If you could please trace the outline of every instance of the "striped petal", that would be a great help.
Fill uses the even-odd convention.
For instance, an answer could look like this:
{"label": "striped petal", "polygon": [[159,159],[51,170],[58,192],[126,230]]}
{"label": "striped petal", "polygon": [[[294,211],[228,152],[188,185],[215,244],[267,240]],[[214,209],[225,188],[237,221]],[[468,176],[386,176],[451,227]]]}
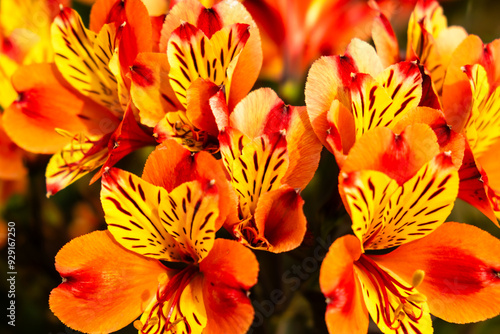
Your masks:
{"label": "striped petal", "polygon": [[118,114],[123,113],[117,92],[117,80],[108,67],[110,59],[115,49],[115,38],[112,34],[113,30],[105,30],[104,35],[97,39],[97,34],[85,28],[80,17],[77,12],[69,8],[64,8],[52,23],[52,40],[55,53],[55,61],[58,68],[66,80],[81,93]]}
{"label": "striped petal", "polygon": [[216,231],[222,226],[226,219],[234,219],[230,217],[236,216],[236,203],[237,199],[227,179],[222,163],[206,152],[199,152],[193,156],[191,152],[175,142],[170,140],[161,144],[150,154],[146,163],[142,177],[146,181],[156,186],[163,187],[169,192],[186,182],[197,180],[203,183],[214,179],[219,193],[219,198],[224,200],[218,201],[218,215],[215,226]]}
{"label": "striped petal", "polygon": [[288,167],[288,156],[286,146],[286,138],[280,133],[270,136],[264,135],[256,138],[247,145],[243,147],[242,153],[233,163],[231,169],[231,181],[239,197],[240,209],[243,217],[249,217],[254,214],[260,196],[264,193],[279,188],[281,181]]}
{"label": "striped petal", "polygon": [[[433,333],[432,323],[427,303],[417,289],[398,276],[382,267],[367,256],[364,253],[355,264],[355,269],[361,284],[361,288],[366,306],[372,319],[383,333],[396,333],[400,334],[409,333]],[[421,300],[416,301],[415,297]]]}
{"label": "striped petal", "polygon": [[108,225],[108,229],[122,246],[132,251],[150,258],[161,259],[169,261],[182,261],[179,246],[175,240],[165,229],[160,219],[159,208],[168,200],[166,192],[163,188],[149,184],[133,174],[113,168],[103,175],[101,195],[101,200],[105,214],[105,218]]}
{"label": "striped petal", "polygon": [[77,134],[75,135],[59,129],[59,133],[63,136],[70,138],[70,143],[53,155],[49,162],[45,173],[47,188],[47,196],[51,196],[100,166],[106,161],[109,152],[107,146],[109,135],[102,137],[90,137],[83,134]]}
{"label": "striped petal", "polygon": [[165,204],[159,208],[159,217],[163,224],[164,228],[175,240],[179,246],[178,249],[184,262],[193,263],[198,263],[204,259],[213,246],[215,235],[215,223],[219,214],[218,206],[219,194],[215,182],[211,180],[201,181],[193,181],[184,183],[177,187],[167,195]]}
{"label": "striped petal", "polygon": [[458,193],[458,173],[451,161],[450,156],[445,153],[441,153],[428,163],[422,167],[418,173],[395,191],[387,204],[382,218],[383,226],[375,236],[364,245],[368,249],[384,249],[394,247],[428,235],[444,222],[450,213]]}
{"label": "striped petal", "polygon": [[475,158],[480,160],[482,156],[490,152],[489,148],[500,140],[500,87],[490,91],[487,73],[483,66],[477,64],[473,66],[465,66],[465,73],[469,76],[472,92],[472,108],[471,115],[466,125],[466,135],[470,146],[474,154]]}
{"label": "striped petal", "polygon": [[383,216],[386,206],[394,192],[399,188],[395,181],[385,174],[377,171],[363,170],[364,171],[354,172],[349,174],[343,173],[340,178],[339,182],[339,186],[347,204],[346,208],[350,214],[352,222],[352,228],[355,234],[364,246],[370,242],[384,227],[384,223]]}
{"label": "striped petal", "polygon": [[226,96],[229,96],[232,73],[235,65],[231,62],[237,59],[249,36],[248,25],[242,24],[237,24],[226,27],[216,32],[209,40],[203,32],[191,24],[186,22],[180,25],[172,34],[168,44],[167,53],[171,69],[169,73],[170,81],[178,99],[185,108],[187,105],[187,91],[191,83],[200,77],[204,79],[208,79],[217,85],[226,84]]}
{"label": "striped petal", "polygon": [[170,67],[169,67],[167,55],[158,53],[142,53],[138,55],[130,69],[131,87],[130,91],[132,99],[139,110],[139,116],[142,124],[153,127],[163,118],[166,112],[175,111],[182,109],[169,82],[168,74]]}

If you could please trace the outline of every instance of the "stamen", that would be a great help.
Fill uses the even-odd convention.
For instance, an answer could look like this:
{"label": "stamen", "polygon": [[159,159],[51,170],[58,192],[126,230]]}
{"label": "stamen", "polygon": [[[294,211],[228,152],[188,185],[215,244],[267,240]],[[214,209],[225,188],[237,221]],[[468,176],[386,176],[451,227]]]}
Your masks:
{"label": "stamen", "polygon": [[[406,285],[401,283],[381,268],[370,258],[366,254],[362,254],[360,258],[355,262],[358,267],[364,271],[376,291],[380,305],[381,317],[386,326],[393,330],[397,330],[401,325],[401,323],[407,316],[409,321],[418,322],[424,313],[421,304],[427,300],[423,294],[417,293],[415,289],[423,280],[426,273],[422,270],[416,270],[413,276],[412,286]],[[394,311],[395,303],[398,305]],[[418,316],[414,313],[418,310]]]}
{"label": "stamen", "polygon": [[425,273],[424,271],[419,269],[415,271],[412,277],[412,285],[415,289],[416,288],[421,284],[425,277]]}

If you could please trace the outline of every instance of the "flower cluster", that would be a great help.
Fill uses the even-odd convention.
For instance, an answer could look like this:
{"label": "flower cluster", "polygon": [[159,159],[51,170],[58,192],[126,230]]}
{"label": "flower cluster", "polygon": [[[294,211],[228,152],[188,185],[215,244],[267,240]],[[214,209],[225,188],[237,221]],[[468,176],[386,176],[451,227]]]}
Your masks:
{"label": "flower cluster", "polygon": [[[334,240],[321,264],[318,286],[326,301],[325,323],[330,333],[367,333],[370,317],[383,333],[433,333],[431,314],[454,324],[476,322],[500,315],[500,240],[475,226],[447,221],[458,197],[476,207],[498,227],[500,216],[500,160],[494,157],[500,146],[500,39],[486,44],[460,27],[450,27],[437,0],[417,0],[409,18],[406,52],[402,52],[389,20],[393,1],[291,1],[287,2],[223,0],[219,1],[97,0],[91,9],[89,29],[67,1],[29,0],[31,6],[43,7],[44,21],[34,27],[13,17],[0,16],[0,85],[1,89],[0,160],[12,162],[0,168],[1,179],[22,179],[27,173],[21,162],[30,154],[52,154],[45,172],[47,196],[52,196],[94,170],[91,183],[101,180],[100,199],[108,229],[77,237],[61,248],[54,261],[63,282],[50,293],[50,309],[66,326],[87,333],[110,333],[132,324],[139,333],[246,333],[254,320],[251,291],[267,273],[259,269],[258,255],[264,252],[279,253],[310,247],[313,232],[304,213],[303,191],[314,178],[323,148],[332,154],[338,166],[338,195],[350,219],[350,231]],[[252,89],[260,75],[286,83],[305,79],[305,106],[287,105],[272,88]],[[141,177],[115,166],[126,154],[153,145]],[[23,13],[21,1],[4,0],[1,8]],[[372,37],[374,46],[362,40]]]}

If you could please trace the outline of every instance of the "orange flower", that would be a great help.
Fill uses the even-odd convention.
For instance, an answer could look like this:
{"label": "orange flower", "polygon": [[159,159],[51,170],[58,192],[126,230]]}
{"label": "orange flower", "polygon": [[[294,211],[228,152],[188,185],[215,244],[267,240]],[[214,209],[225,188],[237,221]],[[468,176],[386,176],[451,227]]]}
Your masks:
{"label": "orange flower", "polygon": [[[268,79],[285,82],[298,82],[302,81],[308,68],[314,60],[323,55],[329,55],[336,54],[342,51],[353,37],[368,38],[369,27],[377,11],[370,7],[366,1],[313,1],[309,0],[291,1],[245,0],[243,3],[255,19],[262,33],[264,56],[263,69],[261,75]],[[380,5],[385,8],[391,6],[391,1],[382,1]]]}
{"label": "orange flower", "polygon": [[232,185],[238,196],[238,216],[224,226],[243,243],[253,248],[262,249],[277,253],[287,251],[299,246],[306,231],[306,220],[302,210],[303,201],[299,194],[300,190],[306,187],[313,176],[319,162],[321,146],[311,129],[305,108],[288,106],[270,89],[260,89],[251,93],[236,106],[233,112],[229,114],[222,91],[210,100],[220,131],[219,138],[223,163],[230,176]]}
{"label": "orange flower", "polygon": [[[129,83],[125,77],[138,52],[152,50],[151,24],[146,8],[139,0],[118,1],[103,0],[96,3],[91,16],[91,26],[95,31],[86,29],[77,13],[69,8],[62,8],[52,25],[52,42],[55,54],[55,65],[39,64],[19,69],[13,77],[13,84],[19,97],[6,111],[4,120],[7,133],[22,148],[37,153],[56,153],[49,162],[46,174],[48,196],[55,193],[101,165],[110,166],[136,148],[153,143],[153,138],[142,130],[134,119],[134,106],[130,103]],[[99,177],[99,172],[93,180]]]}
{"label": "orange flower", "polygon": [[[440,153],[437,138],[429,126],[421,123],[407,126],[399,136],[386,128],[377,128],[367,133],[355,144],[347,158],[339,178],[339,189],[347,210],[351,217],[354,234],[339,238],[333,244],[323,262],[320,274],[320,286],[327,299],[326,323],[331,333],[365,333],[368,328],[368,314],[384,333],[407,332],[433,333],[429,312],[451,322],[475,322],[500,314],[500,308],[496,301],[500,296],[498,291],[500,262],[498,254],[500,241],[475,227],[452,223],[443,223],[451,211],[458,192],[459,176],[449,153]],[[492,294],[492,301],[485,301],[487,294]],[[448,282],[461,282],[457,286]]]}
{"label": "orange flower", "polygon": [[226,100],[231,110],[249,92],[257,77],[262,63],[262,53],[258,29],[244,7],[236,1],[222,1],[215,4],[208,2],[206,8],[198,0],[185,0],[177,3],[167,15],[160,39],[160,53],[141,53],[133,64],[131,74],[132,84],[131,93],[133,101],[137,105],[142,123],[155,128],[155,133],[159,142],[172,137],[192,151],[208,150],[213,152],[218,150],[217,136],[218,132],[207,100],[219,90],[219,86],[224,86]]}
{"label": "orange flower", "polygon": [[[143,179],[124,171],[112,168],[104,174],[101,198],[109,231],[116,241],[106,232],[96,232],[76,239],[63,248],[56,258],[56,266],[65,281],[51,293],[50,303],[52,311],[70,327],[87,332],[107,332],[117,330],[134,320],[139,314],[144,313],[134,325],[142,333],[168,332],[215,333],[227,332],[244,333],[253,321],[253,311],[247,292],[257,281],[258,264],[252,252],[232,240],[215,239],[215,232],[221,227],[229,212],[228,187],[222,168],[208,153],[202,152],[194,156],[174,142],[169,141],[159,147],[149,158],[144,171]],[[73,261],[75,252],[83,254]]]}

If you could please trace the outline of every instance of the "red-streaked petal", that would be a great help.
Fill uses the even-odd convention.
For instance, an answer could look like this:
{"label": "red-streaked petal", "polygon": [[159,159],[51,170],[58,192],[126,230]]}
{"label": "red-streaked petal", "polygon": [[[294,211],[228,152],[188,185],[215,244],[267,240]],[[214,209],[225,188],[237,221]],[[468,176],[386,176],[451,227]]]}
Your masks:
{"label": "red-streaked petal", "polygon": [[[117,33],[115,28],[107,32],[107,38],[97,38],[97,34],[85,28],[78,13],[70,8],[64,8],[53,22],[51,30],[52,42],[55,54],[55,62],[63,77],[76,89],[82,94],[118,114],[123,113],[118,96],[117,80],[109,68],[109,63],[115,48],[115,36],[110,31]],[[103,45],[98,44],[103,41]]]}
{"label": "red-streaked petal", "polygon": [[19,68],[12,78],[13,85],[19,94],[18,98],[5,112],[3,116],[3,122],[6,132],[17,145],[28,151],[39,153],[54,153],[71,141],[57,133],[54,129],[59,128],[72,133],[84,132],[90,135],[102,135],[112,132],[118,125],[119,120],[107,110],[89,99],[79,95],[76,91],[69,87],[57,70],[55,65],[45,64],[35,64]]}
{"label": "red-streaked petal", "polygon": [[140,53],[135,60],[130,69],[131,86],[130,93],[133,101],[139,110],[139,115],[141,123],[150,127],[154,127],[164,116],[166,112],[173,111],[182,110],[182,106],[177,99],[173,90],[170,85],[168,75],[169,67],[167,55],[158,53]]}
{"label": "red-streaked petal", "polygon": [[282,101],[272,89],[266,88],[261,88],[250,93],[236,106],[230,116],[230,125],[240,131],[249,138],[253,139],[263,134],[270,135],[289,128],[292,109]]}
{"label": "red-streaked petal", "polygon": [[449,322],[463,323],[480,321],[496,316],[500,313],[500,280],[499,276],[500,266],[500,241],[476,227],[464,224],[452,223],[445,223],[429,235],[423,238],[401,246],[392,252],[381,256],[374,256],[378,262],[407,280],[411,280],[413,273],[418,269],[425,271],[425,277],[418,289],[422,294],[426,295],[431,313]]}
{"label": "red-streaked petal", "polygon": [[458,193],[458,173],[451,161],[451,157],[445,153],[441,153],[421,168],[416,175],[406,182],[392,194],[386,206],[382,219],[383,223],[382,227],[376,235],[365,243],[365,249],[385,249],[400,245],[423,237],[429,234],[444,222],[451,212]]}
{"label": "red-streaked petal", "polygon": [[204,182],[214,180],[221,199],[224,199],[219,201],[219,216],[215,225],[216,231],[220,228],[228,216],[236,216],[237,198],[228,181],[222,164],[206,152],[200,152],[194,155],[186,149],[172,140],[168,140],[161,144],[150,154],[146,163],[142,177],[146,181],[158,186],[165,188],[169,192],[183,183],[195,180]]}
{"label": "red-streaked petal", "polygon": [[347,173],[358,170],[377,170],[386,174],[401,184],[410,178],[426,163],[439,153],[439,147],[436,136],[430,127],[425,124],[415,124],[407,126],[400,134],[396,134],[387,128],[376,128],[367,133],[357,141],[351,150],[343,166],[343,171]]}
{"label": "red-streaked petal", "polygon": [[197,263],[203,260],[211,250],[215,237],[215,223],[219,215],[218,209],[219,195],[215,182],[208,180],[196,181],[185,182],[171,191],[167,196],[163,205],[158,208],[160,218],[166,231],[176,240],[182,261],[189,263]]}
{"label": "red-streaked petal", "polygon": [[349,235],[338,239],[331,246],[321,266],[319,281],[321,289],[327,300],[327,310],[325,316],[327,326],[330,333],[366,333],[368,329],[368,312],[364,302],[360,284],[355,272],[353,262],[357,260],[361,254],[361,249],[360,242],[353,236]]}
{"label": "red-streaked petal", "polygon": [[349,88],[351,81],[351,72],[357,72],[353,60],[348,57],[337,57],[323,57],[316,61],[310,68],[306,84],[305,97],[308,112],[312,127],[314,131],[322,143],[326,146],[327,131],[330,127],[327,120],[327,114],[331,107],[333,101],[337,99],[345,106],[351,106]]}
{"label": "red-streaked petal", "polygon": [[204,332],[212,334],[221,333],[245,333],[252,323],[254,311],[246,292],[257,283],[257,277],[259,269],[259,265],[254,255],[249,249],[234,241],[222,239],[217,239],[210,253],[200,264],[200,270],[204,276],[203,296],[207,313],[208,322]]}
{"label": "red-streaked petal", "polygon": [[47,196],[51,196],[100,166],[105,162],[108,155],[107,143],[109,139],[109,134],[103,137],[91,138],[81,134],[75,135],[59,130],[60,134],[71,138],[70,143],[54,154],[48,163],[45,175],[46,179]]}
{"label": "red-streaked petal", "polygon": [[246,218],[250,217],[255,211],[259,200],[259,196],[266,192],[279,188],[282,184],[281,181],[287,170],[289,158],[287,153],[285,136],[280,133],[271,136],[261,135],[243,147],[242,153],[238,158],[234,160],[232,165],[228,170],[231,176],[231,181],[233,186],[239,197],[239,207],[242,215]]}
{"label": "red-streaked petal", "polygon": [[158,212],[167,205],[168,195],[165,189],[153,185],[132,174],[118,169],[113,168],[103,174],[101,200],[105,214],[105,218],[108,225],[108,229],[122,246],[132,251],[150,258],[163,259],[170,261],[182,261],[179,246],[175,240],[164,228]]}
{"label": "red-streaked petal", "polygon": [[56,268],[63,278],[63,282],[51,292],[49,302],[51,310],[63,323],[72,328],[83,332],[94,333],[114,332],[129,324],[141,314],[155,295],[158,284],[158,276],[166,271],[159,261],[147,259],[135,253],[126,250],[113,240],[110,233],[106,231],[98,231],[74,239],[63,247],[56,256]]}
{"label": "red-streaked petal", "polygon": [[302,209],[304,202],[299,193],[294,189],[283,185],[281,188],[265,193],[261,195],[255,212],[255,221],[257,230],[261,236],[263,236],[269,244],[268,251],[275,253],[285,252],[297,248],[303,241],[307,226],[307,221]]}

